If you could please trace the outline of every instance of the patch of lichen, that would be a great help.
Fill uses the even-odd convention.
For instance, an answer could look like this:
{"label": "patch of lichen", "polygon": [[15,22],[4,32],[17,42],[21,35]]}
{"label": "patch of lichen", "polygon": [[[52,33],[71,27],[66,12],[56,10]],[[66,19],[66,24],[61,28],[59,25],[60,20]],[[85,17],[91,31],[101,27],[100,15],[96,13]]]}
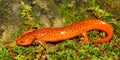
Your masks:
{"label": "patch of lichen", "polygon": [[[102,3],[102,8],[109,12],[110,12],[115,15],[113,16],[117,19],[119,19],[120,17],[117,15],[120,15],[120,13],[118,13],[120,10],[120,2],[119,4],[120,0],[113,0],[115,1],[109,0],[105,0],[101,1]],[[108,7],[103,7],[106,6]]]}
{"label": "patch of lichen", "polygon": [[[12,5],[16,2],[17,3],[19,2],[15,1],[11,1],[3,0],[1,1],[0,2],[1,4],[0,5],[1,9],[0,7],[0,28],[1,32],[0,35],[1,33],[1,38],[3,41],[8,40],[8,41],[12,40],[13,41],[17,35],[16,33],[17,33],[19,29],[18,30],[14,27],[17,26],[18,22],[17,19],[18,21],[18,15],[15,15],[18,13],[13,13],[14,11],[14,5]],[[11,4],[12,2],[13,4]]]}

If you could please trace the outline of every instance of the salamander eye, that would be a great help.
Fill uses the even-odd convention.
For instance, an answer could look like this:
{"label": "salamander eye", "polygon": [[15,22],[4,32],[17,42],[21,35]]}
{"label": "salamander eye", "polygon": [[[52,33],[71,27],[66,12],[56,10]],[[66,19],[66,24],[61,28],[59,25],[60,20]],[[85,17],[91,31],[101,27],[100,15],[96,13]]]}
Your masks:
{"label": "salamander eye", "polygon": [[24,43],[26,41],[22,40],[21,39],[20,43]]}

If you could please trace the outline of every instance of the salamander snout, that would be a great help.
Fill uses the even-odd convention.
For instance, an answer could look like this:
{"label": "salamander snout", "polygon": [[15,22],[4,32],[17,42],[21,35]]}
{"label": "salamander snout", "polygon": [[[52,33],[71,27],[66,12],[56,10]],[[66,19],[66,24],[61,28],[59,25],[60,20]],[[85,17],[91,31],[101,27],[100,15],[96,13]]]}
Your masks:
{"label": "salamander snout", "polygon": [[19,37],[16,42],[18,46],[19,45],[24,46],[32,44],[32,43],[34,39],[35,38],[31,35],[23,35]]}

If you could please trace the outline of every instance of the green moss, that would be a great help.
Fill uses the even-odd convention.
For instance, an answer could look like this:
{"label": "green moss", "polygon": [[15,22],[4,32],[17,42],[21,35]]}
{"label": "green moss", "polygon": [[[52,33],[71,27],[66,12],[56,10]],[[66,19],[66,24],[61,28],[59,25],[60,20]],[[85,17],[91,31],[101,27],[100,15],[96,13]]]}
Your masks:
{"label": "green moss", "polygon": [[60,4],[57,9],[60,13],[63,19],[64,17],[65,21],[64,24],[66,25],[70,24],[74,22],[76,22],[80,20],[81,20],[85,19],[81,17],[83,16],[80,15],[80,10],[79,12],[80,8],[78,7],[77,9],[75,6],[76,2],[74,1],[70,1],[70,2],[65,3],[67,4]]}
{"label": "green moss", "polygon": [[12,60],[12,56],[10,56],[9,52],[5,46],[0,46],[0,60]]}
{"label": "green moss", "polygon": [[[13,45],[12,50],[18,55],[14,58],[20,60],[21,59],[25,59],[25,60],[29,59],[30,60],[34,59],[34,54],[35,52],[33,47],[26,48],[21,46],[14,46]],[[25,55],[26,55],[26,56],[25,57]]]}
{"label": "green moss", "polygon": [[23,20],[23,24],[27,26],[28,29],[35,28],[33,27],[38,28],[40,27],[40,23],[38,22],[37,21],[34,17],[32,13],[32,7],[28,4],[24,3],[26,2],[21,1],[21,6],[24,8],[21,9],[20,16],[21,20]]}

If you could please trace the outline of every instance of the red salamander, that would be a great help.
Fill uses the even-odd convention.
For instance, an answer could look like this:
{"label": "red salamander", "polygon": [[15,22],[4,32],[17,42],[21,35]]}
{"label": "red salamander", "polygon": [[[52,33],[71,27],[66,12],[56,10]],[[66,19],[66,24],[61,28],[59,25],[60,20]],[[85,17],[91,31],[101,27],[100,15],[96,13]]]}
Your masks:
{"label": "red salamander", "polygon": [[32,44],[33,41],[36,40],[40,40],[44,42],[56,42],[66,40],[80,35],[81,34],[82,34],[84,38],[83,43],[86,43],[87,42],[89,38],[87,34],[88,31],[95,30],[99,30],[104,31],[107,35],[107,37],[97,40],[92,40],[91,43],[102,43],[107,42],[111,40],[113,36],[113,27],[108,23],[104,21],[97,19],[93,19],[95,20],[86,20],[82,21],[66,26],[59,28],[45,28],[36,30],[32,30],[25,33],[18,37],[17,41],[15,42],[19,45],[24,46]]}

